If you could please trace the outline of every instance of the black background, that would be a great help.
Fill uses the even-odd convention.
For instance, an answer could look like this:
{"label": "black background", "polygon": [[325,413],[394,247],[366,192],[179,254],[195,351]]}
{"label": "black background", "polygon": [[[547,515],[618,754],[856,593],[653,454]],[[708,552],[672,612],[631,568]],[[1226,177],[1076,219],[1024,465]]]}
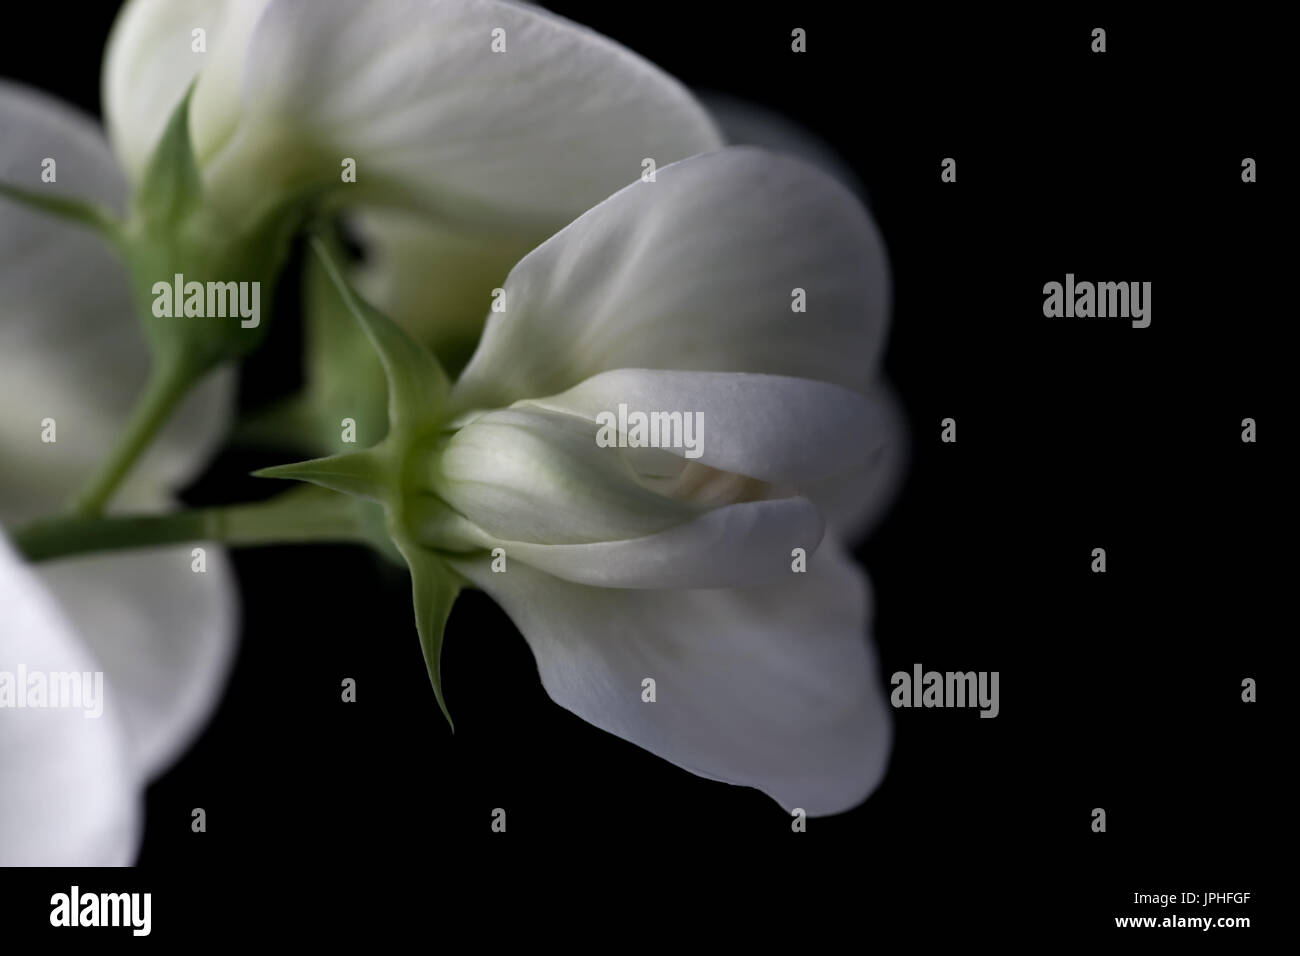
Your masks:
{"label": "black background", "polygon": [[[493,899],[526,867],[529,894],[560,888],[570,900],[551,928],[583,925],[582,906],[606,891],[666,917],[695,880],[713,884],[692,906],[757,887],[781,895],[791,924],[850,914],[868,945],[880,933],[953,932],[990,941],[1045,929],[1047,939],[1198,931],[1115,930],[1112,916],[1169,913],[1132,904],[1133,892],[1250,890],[1252,902],[1188,915],[1251,915],[1256,928],[1229,932],[1235,947],[1263,938],[1269,866],[1278,852],[1279,708],[1288,691],[1278,653],[1294,623],[1281,616],[1284,344],[1282,181],[1288,174],[1276,137],[1295,117],[1280,106],[1278,26],[1259,16],[1158,23],[1108,11],[886,15],[808,4],[786,7],[556,4],[552,7],[639,51],[690,85],[733,93],[785,113],[829,141],[864,180],[893,262],[895,307],[886,365],[912,424],[912,468],[891,515],[858,551],[874,581],[881,670],[1000,670],[1001,716],[981,721],[974,710],[896,710],[896,743],[885,783],[862,807],[791,834],[788,816],[764,794],[701,780],[590,726],[548,701],[528,649],[506,616],[480,593],[463,594],[448,624],[442,669],[458,732],[450,735],[432,697],[411,619],[406,576],[357,548],[276,548],[236,554],[245,619],[238,665],[216,719],[186,758],[150,788],[141,868],[127,878],[51,872],[13,878],[28,898],[16,923],[46,922],[48,894],[66,886],[154,891],[155,937],[311,899],[316,920],[330,930],[451,917],[441,897],[459,882]],[[37,17],[0,40],[0,72],[97,111],[99,58],[112,14],[108,4],[65,23]],[[1041,286],[1070,272],[1080,279],[1152,282],[1152,325],[1043,318]],[[291,296],[242,383],[248,408],[294,387],[297,341]],[[247,471],[283,458],[233,449],[187,495],[196,504],[269,494]],[[507,808],[509,834],[489,832],[491,808]],[[359,703],[340,703],[341,678],[357,678]],[[790,53],[791,27],[808,30],[808,53]],[[1108,29],[1108,52],[1089,52],[1092,27]],[[207,809],[208,833],[190,833],[190,809]],[[958,183],[940,183],[939,162],[957,158]],[[1240,701],[1242,678],[1259,680],[1259,703]],[[940,443],[940,420],[957,419],[959,442]],[[1243,417],[1259,421],[1259,443],[1240,442]],[[1107,549],[1108,573],[1090,573],[1092,548]],[[1259,183],[1241,183],[1244,156],[1258,160]],[[1108,832],[1091,832],[1092,807],[1107,809]],[[234,885],[220,903],[195,889]]]}

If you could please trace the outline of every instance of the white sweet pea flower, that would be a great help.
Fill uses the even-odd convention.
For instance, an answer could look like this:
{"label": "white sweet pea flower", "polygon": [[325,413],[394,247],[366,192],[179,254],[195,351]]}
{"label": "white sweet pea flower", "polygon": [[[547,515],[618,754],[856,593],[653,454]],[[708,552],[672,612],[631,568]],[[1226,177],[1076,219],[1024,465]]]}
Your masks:
{"label": "white sweet pea flower", "polygon": [[[505,280],[506,312],[490,315],[479,348],[453,388],[421,348],[365,303],[350,302],[389,373],[390,433],[375,449],[263,471],[266,476],[297,478],[378,500],[388,507],[390,534],[412,570],[416,618],[435,691],[443,703],[439,658],[443,626],[461,576],[488,592],[508,611],[534,652],[544,685],[554,700],[587,720],[703,776],[762,789],[787,808],[827,815],[856,805],[876,787],[887,761],[892,727],[868,640],[870,601],[867,581],[840,544],[839,531],[881,507],[901,463],[901,427],[894,405],[875,381],[887,321],[888,281],[883,247],[874,225],[849,191],[810,165],[757,149],[737,148],[687,159],[619,191],[524,257]],[[624,414],[676,414],[680,439],[646,447]],[[802,290],[808,310],[792,310],[794,290]],[[648,678],[657,687],[654,703],[642,697]]]}
{"label": "white sweet pea flower", "polygon": [[[633,184],[590,211],[519,262],[506,282],[508,313],[490,317],[479,349],[452,393],[453,404],[477,411],[448,443],[432,486],[447,504],[514,560],[506,573],[492,573],[490,559],[455,561],[456,568],[502,603],[529,642],[550,696],[580,716],[703,776],[761,788],[784,806],[823,815],[851,808],[873,790],[884,771],[891,737],[890,718],[867,641],[870,610],[866,580],[831,533],[823,540],[819,489],[853,487],[848,511],[828,516],[835,522],[879,503],[903,451],[893,406],[874,386],[887,323],[888,281],[883,246],[870,220],[849,192],[809,165],[744,147],[691,159],[660,171],[656,182]],[[704,425],[697,459],[680,449],[611,449],[596,446],[597,419],[622,404],[636,410],[698,413]],[[639,693],[644,677],[656,680],[658,701],[646,704]],[[797,547],[809,553],[806,573],[791,570]],[[791,311],[794,288],[806,292],[807,312]]]}
{"label": "white sweet pea flower", "polygon": [[[21,568],[7,544],[0,546],[0,682],[22,665],[28,672],[103,671],[103,716],[92,720],[70,712],[0,706],[0,863],[80,865],[131,862],[137,850],[141,788],[181,756],[211,713],[231,661],[237,616],[232,576],[220,549],[207,547],[207,573],[192,573],[189,546]],[[0,524],[9,530],[59,510],[111,448],[150,369],[124,269],[99,238],[61,220],[9,204],[0,217],[0,417]],[[0,82],[0,181],[21,181],[40,171],[43,157],[57,157],[58,181],[46,185],[51,195],[92,200],[120,210],[127,189],[94,122],[39,93]],[[211,376],[181,407],[114,499],[114,506],[141,512],[169,507],[171,493],[198,472],[225,430],[233,400],[233,379],[229,373]]]}
{"label": "white sweet pea flower", "polygon": [[[371,210],[368,229],[384,242],[391,209],[399,242],[413,219],[445,242],[441,254],[423,263],[454,323],[456,298],[473,289],[476,316],[487,306],[484,274],[500,279],[519,255],[640,174],[646,157],[663,165],[722,144],[710,117],[681,85],[639,57],[597,34],[538,8],[494,0],[164,0],[135,0],[127,5],[109,41],[103,83],[108,130],[132,180],[140,180],[169,115],[193,83],[188,126],[208,199],[228,219],[251,223],[265,210],[305,195],[346,208]],[[203,29],[205,52],[194,53],[194,31]],[[355,182],[344,181],[346,164],[355,163]]]}

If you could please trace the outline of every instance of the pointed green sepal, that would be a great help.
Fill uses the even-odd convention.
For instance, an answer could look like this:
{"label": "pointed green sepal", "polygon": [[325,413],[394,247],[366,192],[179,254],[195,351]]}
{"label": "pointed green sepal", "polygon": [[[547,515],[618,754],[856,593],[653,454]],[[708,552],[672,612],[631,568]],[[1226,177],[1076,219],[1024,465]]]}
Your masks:
{"label": "pointed green sepal", "polygon": [[[383,367],[360,324],[347,309],[322,259],[313,255],[306,258],[302,266],[301,295],[306,353],[304,360],[304,387],[298,394],[261,409],[242,420],[232,437],[238,443],[301,449],[303,456],[336,454],[378,443],[388,432],[387,378]],[[346,443],[340,428],[349,417],[355,424],[354,444]],[[341,262],[342,245],[335,239],[330,245]]]}
{"label": "pointed green sepal", "polygon": [[442,688],[440,658],[445,626],[453,604],[461,588],[461,580],[450,567],[432,552],[407,539],[405,535],[395,534],[394,541],[405,558],[411,574],[415,620],[426,665],[437,702],[454,734],[454,724],[446,704]]}
{"label": "pointed green sepal", "polygon": [[409,531],[408,510],[419,489],[407,488],[412,453],[444,423],[449,381],[434,357],[403,330],[355,294],[348,285],[324,241],[318,236],[311,238],[314,251],[329,280],[327,291],[339,300],[317,304],[343,312],[355,319],[378,355],[387,384],[388,435],[373,449],[260,470],[256,476],[297,479],[382,502],[386,507],[386,533],[410,571],[416,624],[428,673],[439,707],[454,731],[442,689],[440,659],[444,630],[451,607],[464,582],[436,553],[421,546]]}
{"label": "pointed green sepal", "polygon": [[0,181],[0,195],[35,210],[94,230],[115,246],[121,240],[121,222],[111,210],[95,203],[66,196],[26,190]]}
{"label": "pointed green sepal", "polygon": [[394,322],[364,301],[351,290],[333,260],[324,242],[313,236],[312,246],[325,268],[347,310],[357,319],[379,356],[385,371],[388,385],[389,425],[393,431],[418,431],[436,420],[450,387],[447,377],[434,356]]}
{"label": "pointed green sepal", "polygon": [[271,197],[258,210],[233,210],[220,194],[211,194],[204,184],[190,138],[189,111],[192,86],[172,114],[150,158],[122,230],[120,246],[126,261],[136,307],[155,358],[185,367],[193,379],[224,362],[249,354],[261,346],[274,311],[273,302],[277,280],[290,252],[292,239],[306,215],[311,196],[288,193]]}
{"label": "pointed green sepal", "polygon": [[194,87],[192,83],[185,95],[175,109],[149,162],[135,198],[135,209],[140,218],[152,226],[171,226],[182,220],[202,202],[202,181],[194,155],[189,129],[189,109]]}
{"label": "pointed green sepal", "polygon": [[373,449],[266,468],[253,472],[254,477],[291,479],[309,482],[329,489],[386,503],[391,499],[392,469],[381,448]]}

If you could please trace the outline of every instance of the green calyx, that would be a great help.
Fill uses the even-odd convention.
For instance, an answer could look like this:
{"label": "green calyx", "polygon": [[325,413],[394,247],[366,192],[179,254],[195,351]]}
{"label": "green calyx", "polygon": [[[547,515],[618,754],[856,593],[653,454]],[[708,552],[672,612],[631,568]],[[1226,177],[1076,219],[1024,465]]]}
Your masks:
{"label": "green calyx", "polygon": [[246,355],[257,348],[265,336],[276,280],[288,256],[291,240],[308,208],[306,197],[289,197],[258,213],[252,221],[230,222],[204,190],[189,134],[190,91],[176,108],[149,163],[126,222],[118,230],[116,242],[127,263],[135,301],[157,363],[182,367],[192,378],[225,361]]}
{"label": "green calyx", "polygon": [[441,684],[440,655],[445,625],[451,606],[464,583],[445,559],[448,554],[470,548],[465,535],[452,533],[457,526],[456,515],[427,489],[426,477],[449,428],[449,380],[433,356],[398,326],[351,291],[321,238],[313,238],[310,245],[329,277],[343,307],[357,320],[381,361],[387,381],[388,429],[385,438],[370,449],[264,469],[257,476],[300,480],[383,505],[388,536],[407,563],[412,579],[416,623],[428,671],[439,705],[451,724]]}

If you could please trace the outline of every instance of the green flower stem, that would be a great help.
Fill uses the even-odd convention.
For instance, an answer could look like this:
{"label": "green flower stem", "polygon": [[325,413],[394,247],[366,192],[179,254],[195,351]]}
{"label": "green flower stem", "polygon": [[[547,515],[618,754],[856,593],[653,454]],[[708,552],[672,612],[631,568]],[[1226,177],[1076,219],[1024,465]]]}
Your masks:
{"label": "green flower stem", "polygon": [[[198,376],[183,360],[161,362],[155,359],[154,368],[144,393],[137,403],[118,443],[71,505],[72,514],[87,516],[99,513]],[[97,232],[122,254],[129,248],[122,225],[110,211],[88,202],[56,195],[43,195],[0,182],[0,196],[41,212],[88,227]]]}
{"label": "green flower stem", "polygon": [[125,427],[114,448],[73,502],[70,510],[74,516],[89,517],[100,513],[115,491],[198,378],[185,363],[180,361],[155,361],[146,389],[137,402]]}
{"label": "green flower stem", "polygon": [[251,546],[321,541],[370,543],[373,536],[361,511],[366,502],[313,489],[286,493],[266,502],[184,511],[160,515],[88,516],[59,517],[40,521],[17,532],[13,543],[32,562],[92,553],[212,540],[232,546]]}

